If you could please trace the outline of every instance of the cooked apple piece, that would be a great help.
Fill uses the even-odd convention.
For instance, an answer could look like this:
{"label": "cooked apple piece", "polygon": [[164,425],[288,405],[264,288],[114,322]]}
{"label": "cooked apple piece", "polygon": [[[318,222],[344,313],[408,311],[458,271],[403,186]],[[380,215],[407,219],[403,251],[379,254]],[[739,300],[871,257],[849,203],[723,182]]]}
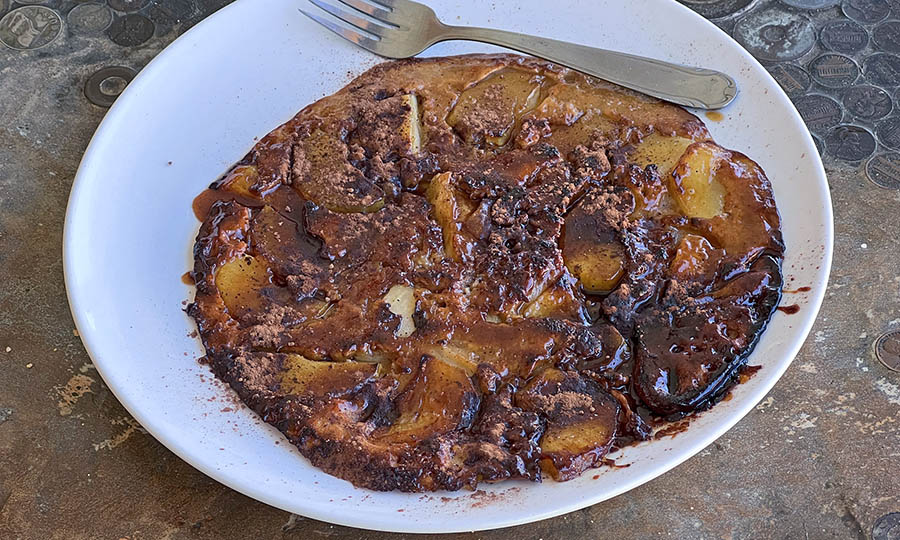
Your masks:
{"label": "cooked apple piece", "polygon": [[555,127],[551,135],[544,140],[558,148],[563,155],[568,155],[579,145],[588,145],[598,137],[606,137],[612,139],[620,128],[616,123],[605,117],[599,111],[588,110],[570,125],[566,124],[559,127]]}
{"label": "cooked apple piece", "polygon": [[215,285],[230,314],[237,318],[249,310],[258,310],[263,306],[265,299],[263,292],[265,288],[272,286],[272,272],[263,260],[248,255],[244,255],[230,260],[217,269],[215,273]]}
{"label": "cooked apple piece", "polygon": [[586,314],[581,296],[575,288],[576,279],[566,270],[558,281],[549,287],[534,300],[523,308],[522,315],[527,318],[562,318],[582,322],[586,320]]}
{"label": "cooked apple piece", "polygon": [[591,331],[599,338],[602,345],[600,355],[579,359],[577,365],[579,370],[591,370],[598,373],[608,370],[613,370],[631,358],[630,344],[613,324],[603,322],[598,322],[591,326]]}
{"label": "cooked apple piece", "polygon": [[615,288],[624,273],[624,248],[619,244],[611,244],[585,246],[577,250],[564,249],[564,257],[568,270],[577,277],[585,292],[592,294],[602,294]]}
{"label": "cooked apple piece", "polygon": [[613,123],[621,125],[632,126],[642,133],[647,134],[655,132],[668,136],[677,136],[697,140],[706,140],[709,135],[702,122],[695,116],[681,108],[622,88],[607,82],[596,79],[585,80],[581,75],[575,74],[574,81],[555,85],[548,90],[545,98],[536,110],[536,114],[544,113],[554,124],[577,125],[574,121],[583,115],[585,119],[592,110],[600,114]]}
{"label": "cooked apple piece", "polygon": [[517,403],[523,410],[538,412],[546,421],[546,428],[540,442],[542,466],[554,479],[561,481],[574,478],[586,469],[597,465],[609,450],[616,433],[620,408],[616,399],[604,391],[598,383],[575,372],[565,372],[550,367],[542,372],[517,393]]}
{"label": "cooked apple piece", "polygon": [[598,294],[610,291],[617,285],[624,272],[625,256],[624,246],[616,240],[614,232],[606,221],[601,207],[587,204],[590,194],[576,207],[570,212],[566,220],[563,247],[563,258],[568,271],[578,279],[585,293]]}
{"label": "cooked apple piece", "polygon": [[432,179],[426,192],[426,198],[433,207],[433,216],[442,229],[445,254],[447,258],[454,260],[460,260],[460,250],[464,241],[460,234],[462,222],[467,216],[466,210],[470,210],[467,203],[456,192],[453,186],[451,172],[446,172],[437,175]]}
{"label": "cooked apple piece", "polygon": [[725,214],[699,224],[701,232],[722,247],[729,256],[739,257],[742,261],[750,261],[764,250],[781,251],[783,247],[780,231],[780,220],[769,181],[759,165],[741,153],[722,150],[723,159],[717,171],[717,180],[722,184],[726,191],[724,206]]}
{"label": "cooked apple piece", "polygon": [[598,464],[608,451],[614,437],[616,425],[617,404],[613,401],[607,401],[599,409],[594,405],[595,412],[571,420],[569,424],[550,424],[540,441],[541,453],[548,461],[542,461],[542,466],[555,480],[562,481],[576,477],[585,470]]}
{"label": "cooked apple piece", "polygon": [[650,133],[627,154],[630,161],[643,168],[649,165],[656,165],[657,170],[662,178],[668,178],[689,145],[695,142],[690,139],[676,136],[672,137],[661,135],[657,133]]}
{"label": "cooked apple piece", "polygon": [[[325,270],[325,261],[319,255],[321,241],[313,237],[298,224],[276,211],[273,207],[267,205],[254,215],[251,223],[250,236],[257,255],[265,260],[275,274],[283,278],[294,275],[303,274],[311,277],[313,269]],[[295,287],[292,280],[288,278],[288,285],[299,299],[315,293],[315,283],[308,279],[302,287]]]}
{"label": "cooked apple piece", "polygon": [[384,206],[384,194],[381,188],[367,179],[363,173],[349,162],[349,150],[347,144],[338,138],[319,129],[315,129],[295,146],[293,152],[293,187],[306,199],[323,206],[334,212],[350,213],[363,212],[376,212]]}
{"label": "cooked apple piece", "polygon": [[409,107],[409,113],[401,126],[400,131],[403,137],[408,141],[409,147],[409,151],[413,154],[418,154],[422,146],[422,139],[420,121],[420,114],[417,97],[411,94],[402,96],[402,100],[405,106]]}
{"label": "cooked apple piece", "polygon": [[662,415],[692,411],[718,393],[732,381],[743,362],[739,361],[754,344],[760,325],[765,323],[780,298],[782,284],[775,260],[763,256],[746,272],[731,280],[722,288],[707,295],[685,299],[676,311],[654,307],[645,314],[636,334],[635,360],[632,383],[636,394],[650,410]]}
{"label": "cooked apple piece", "polygon": [[232,169],[220,183],[220,188],[243,197],[254,199],[260,199],[260,194],[251,190],[251,188],[257,181],[259,176],[257,167],[252,165],[238,165]]}
{"label": "cooked apple piece", "polygon": [[480,360],[476,352],[455,342],[436,347],[431,347],[427,350],[428,354],[464,372],[470,376],[474,375]]}
{"label": "cooked apple piece", "polygon": [[671,192],[685,215],[694,218],[692,226],[731,256],[744,260],[750,260],[767,248],[776,251],[783,249],[779,232],[780,221],[769,181],[759,165],[742,154],[727,150],[711,142],[693,143],[676,166],[669,185]]}
{"label": "cooked apple piece", "polygon": [[721,258],[722,250],[716,250],[705,237],[694,234],[685,234],[679,242],[670,267],[673,275],[680,278],[688,278],[715,271],[716,265]]}
{"label": "cooked apple piece", "polygon": [[497,148],[506,144],[518,120],[526,113],[537,105],[543,78],[535,73],[513,69],[503,69],[463,91],[447,118],[447,123],[452,127],[469,143],[479,144],[482,140]]}
{"label": "cooked apple piece", "polygon": [[616,176],[617,184],[627,188],[633,197],[634,203],[634,209],[629,216],[632,219],[639,219],[643,217],[657,217],[661,215],[677,214],[678,211],[667,187],[668,183],[650,168],[643,168],[636,166],[630,166],[625,170],[625,174]]}
{"label": "cooked apple piece", "polygon": [[406,386],[395,402],[398,417],[389,427],[377,429],[373,434],[375,438],[386,442],[399,443],[413,443],[460,428],[465,428],[473,421],[479,401],[471,380],[464,371],[430,356],[425,356],[419,365],[418,374]]}
{"label": "cooked apple piece", "polygon": [[386,162],[398,156],[412,157],[420,152],[422,143],[420,124],[420,112],[418,98],[413,94],[404,94],[390,97],[374,102],[370,107],[361,111],[356,126],[351,135],[350,141],[366,149],[368,155],[380,155]]}
{"label": "cooked apple piece", "polygon": [[415,292],[412,287],[405,285],[394,285],[387,293],[383,299],[389,306],[389,311],[401,317],[401,321],[400,325],[395,334],[398,338],[404,338],[408,337],[414,333],[416,329],[413,317],[416,303]]}
{"label": "cooked apple piece", "polygon": [[539,363],[549,358],[554,346],[559,346],[560,334],[542,324],[542,320],[526,319],[519,319],[509,322],[495,322],[485,321],[477,322],[464,330],[455,333],[449,343],[443,347],[447,352],[441,354],[442,360],[448,353],[453,355],[450,361],[472,372],[481,364],[486,364],[503,377],[527,377]]}
{"label": "cooked apple piece", "polygon": [[300,355],[294,354],[286,354],[284,360],[280,383],[280,391],[285,394],[312,394],[320,397],[342,395],[356,388],[375,374],[377,364],[358,362],[334,362],[310,360]]}
{"label": "cooked apple piece", "polygon": [[691,218],[703,218],[708,219],[723,214],[726,190],[716,176],[722,162],[723,156],[719,146],[709,143],[696,143],[689,146],[674,168],[670,180],[670,192],[684,215]]}
{"label": "cooked apple piece", "polygon": [[580,119],[585,113],[584,109],[578,106],[577,101],[572,99],[574,96],[569,95],[564,85],[555,85],[549,89],[547,95],[536,107],[532,114],[537,118],[546,118],[552,125],[561,126],[570,126]]}

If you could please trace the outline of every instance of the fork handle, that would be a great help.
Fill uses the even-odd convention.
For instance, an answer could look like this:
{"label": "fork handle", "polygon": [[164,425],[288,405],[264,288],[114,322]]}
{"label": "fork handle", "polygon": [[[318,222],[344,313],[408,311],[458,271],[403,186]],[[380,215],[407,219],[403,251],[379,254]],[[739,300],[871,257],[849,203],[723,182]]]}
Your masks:
{"label": "fork handle", "polygon": [[468,40],[497,45],[535,56],[658,98],[685,106],[707,109],[715,109],[723,107],[732,101],[737,94],[736,82],[728,75],[714,70],[685,66],[639,56],[507,31],[482,28],[445,25],[444,31],[437,41],[458,40]]}

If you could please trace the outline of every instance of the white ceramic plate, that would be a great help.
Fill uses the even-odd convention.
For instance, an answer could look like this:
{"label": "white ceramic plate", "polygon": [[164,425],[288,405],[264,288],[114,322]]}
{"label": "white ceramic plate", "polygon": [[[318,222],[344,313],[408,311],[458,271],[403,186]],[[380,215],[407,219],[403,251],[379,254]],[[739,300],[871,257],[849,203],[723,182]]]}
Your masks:
{"label": "white ceramic plate", "polygon": [[[255,141],[309,103],[335,91],[378,60],[310,22],[297,10],[302,0],[240,0],[207,19],[172,44],[138,75],[110,110],[85,153],[71,193],[65,229],[65,272],[69,299],[78,330],[98,370],[120,401],[149,432],[186,461],[222,483],[266,503],[312,518],[365,528],[414,532],[448,532],[502,527],[538,520],[569,512],[618,495],[667,471],[704,448],[742,418],[774,385],[796,354],[811,327],[825,291],[832,250],[831,205],[823,167],[804,124],[784,93],[757,62],[719,29],[673,1],[557,0],[550,15],[543,0],[495,0],[491,3],[430,0],[439,16],[454,23],[494,26],[675,61],[719,69],[736,77],[741,94],[719,123],[708,122],[716,141],[757,159],[771,179],[782,218],[787,251],[784,267],[789,287],[811,286],[809,294],[787,295],[785,302],[800,304],[798,315],[777,313],[749,361],[764,368],[747,383],[736,387],[732,398],[699,417],[684,434],[626,449],[615,458],[632,466],[589,473],[567,483],[507,482],[478,491],[427,495],[369,492],[317,471],[275,431],[239,405],[196,359],[203,353],[199,340],[188,337],[195,327],[182,310],[192,291],[179,278],[191,265],[190,250],[198,225],[191,211],[192,198],[245,153]],[[469,42],[433,46],[429,56],[498,50]]]}

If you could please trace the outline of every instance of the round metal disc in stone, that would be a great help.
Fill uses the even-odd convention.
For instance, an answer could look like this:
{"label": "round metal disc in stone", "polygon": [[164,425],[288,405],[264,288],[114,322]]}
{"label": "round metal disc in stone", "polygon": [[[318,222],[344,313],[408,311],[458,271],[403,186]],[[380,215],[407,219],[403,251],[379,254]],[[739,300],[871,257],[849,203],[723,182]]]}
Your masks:
{"label": "round metal disc in stone", "polygon": [[826,53],[819,56],[809,64],[809,68],[812,78],[819,84],[828,88],[844,88],[853,84],[859,75],[859,68],[852,58],[836,53]]}
{"label": "round metal disc in stone", "polygon": [[889,94],[880,88],[872,86],[854,86],[844,91],[843,96],[843,103],[848,112],[853,116],[859,119],[867,121],[873,121],[884,117],[890,114],[893,106],[891,98]]}
{"label": "round metal disc in stone", "polygon": [[122,66],[111,66],[100,69],[89,77],[85,84],[84,91],[86,98],[96,105],[103,107],[109,107],[123,90],[126,85],[133,79],[136,73],[133,69]]}
{"label": "round metal disc in stone", "polygon": [[842,118],[842,110],[840,105],[834,100],[827,96],[814,94],[797,97],[794,101],[794,104],[806,123],[810,130],[821,132],[839,124]]}
{"label": "round metal disc in stone", "polygon": [[57,12],[44,6],[31,5],[14,9],[0,19],[0,40],[6,45],[14,49],[25,50],[36,49],[47,45],[59,36],[62,26],[62,20]]}
{"label": "round metal disc in stone", "polygon": [[900,21],[888,21],[878,25],[873,32],[873,37],[879,50],[885,52],[900,53]]}
{"label": "round metal disc in stone", "polygon": [[808,73],[801,68],[795,65],[785,63],[772,66],[768,68],[770,73],[789,96],[801,95],[809,89],[811,83],[811,79]]}
{"label": "round metal disc in stone", "polygon": [[888,16],[891,10],[891,7],[887,0],[843,0],[842,5],[842,10],[846,16],[862,24],[873,24],[882,20]]}
{"label": "round metal disc in stone", "polygon": [[166,2],[160,3],[155,3],[149,8],[148,13],[149,18],[158,25],[170,27],[189,19],[197,14],[196,6],[189,0],[167,0]]}
{"label": "round metal disc in stone", "polygon": [[118,11],[125,12],[135,12],[145,7],[151,0],[108,0],[109,6]]}
{"label": "round metal disc in stone", "polygon": [[728,34],[732,35],[734,31],[735,21],[731,18],[724,18],[711,21],[718,27]]}
{"label": "round metal disc in stone", "polygon": [[812,134],[812,138],[816,147],[817,151],[820,156],[824,155],[824,153],[825,149],[824,144],[820,138]]}
{"label": "round metal disc in stone", "polygon": [[812,10],[829,8],[839,5],[841,0],[779,0],[784,4],[794,8]]}
{"label": "round metal disc in stone", "polygon": [[846,161],[855,162],[866,158],[872,154],[876,147],[875,137],[868,131],[862,127],[851,125],[839,125],[832,129],[825,141],[827,152],[834,157]]}
{"label": "round metal disc in stone", "polygon": [[751,4],[753,0],[683,0],[682,3],[705,18],[710,19],[716,19],[731,15],[745,8]]}
{"label": "round metal disc in stone", "polygon": [[869,56],[865,59],[863,66],[863,71],[865,79],[870,83],[883,86],[895,86],[900,85],[900,56],[886,53],[877,53]]}
{"label": "round metal disc in stone", "polygon": [[811,49],[816,40],[815,28],[806,16],[774,6],[749,12],[736,22],[733,37],[758,58],[767,61],[789,61],[800,57]]}
{"label": "round metal disc in stone", "polygon": [[[900,153],[892,152],[894,153],[880,153],[870,158],[866,165],[866,174],[870,181],[883,188],[900,190]],[[898,362],[898,368],[900,368],[900,362]]]}
{"label": "round metal disc in stone", "polygon": [[869,40],[868,34],[864,28],[857,23],[847,20],[831,22],[822,28],[820,34],[820,42],[827,48],[833,51],[850,54],[857,52],[865,48]]}
{"label": "round metal disc in stone", "polygon": [[900,512],[895,512],[883,516],[876,521],[872,531],[872,540],[900,540]]}
{"label": "round metal disc in stone", "polygon": [[895,150],[900,150],[900,116],[893,116],[877,123],[875,129],[878,139],[882,145]]}
{"label": "round metal disc in stone", "polygon": [[87,35],[98,34],[107,28],[111,23],[113,16],[112,11],[104,4],[91,2],[77,5],[69,11],[66,18],[67,24],[73,33]]}
{"label": "round metal disc in stone", "polygon": [[119,18],[115,19],[107,30],[107,34],[112,41],[119,45],[128,47],[142,44],[152,37],[154,32],[154,25],[150,19],[139,14],[132,13]]}

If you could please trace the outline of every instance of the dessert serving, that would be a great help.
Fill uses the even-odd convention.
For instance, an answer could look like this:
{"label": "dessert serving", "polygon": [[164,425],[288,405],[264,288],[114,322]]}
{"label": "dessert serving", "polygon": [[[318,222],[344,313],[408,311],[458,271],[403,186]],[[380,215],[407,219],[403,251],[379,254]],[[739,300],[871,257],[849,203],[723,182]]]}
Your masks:
{"label": "dessert serving", "polygon": [[372,68],[337,93],[313,103],[267,136],[194,203],[202,223],[194,249],[196,296],[187,311],[196,322],[213,372],[232,386],[245,403],[282,432],[317,467],[366,489],[407,491],[452,490],[510,478],[567,480],[603,463],[611,449],[649,438],[655,426],[712,406],[737,380],[747,358],[780,300],[783,250],[779,218],[767,177],[753,160],[715,144],[702,122],[688,111],[542,61],[513,55],[476,55],[388,62]]}

